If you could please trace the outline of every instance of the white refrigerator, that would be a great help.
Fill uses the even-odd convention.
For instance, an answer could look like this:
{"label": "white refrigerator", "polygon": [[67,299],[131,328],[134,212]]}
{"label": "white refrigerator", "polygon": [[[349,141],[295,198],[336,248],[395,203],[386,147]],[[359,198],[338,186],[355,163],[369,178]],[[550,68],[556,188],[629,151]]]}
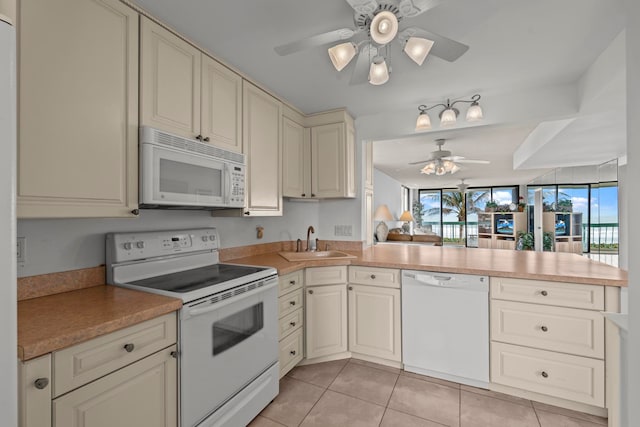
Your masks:
{"label": "white refrigerator", "polygon": [[0,344],[0,413],[2,417],[1,425],[17,426],[17,301],[16,278],[16,122],[16,42],[15,31],[9,20],[3,16],[0,9]]}

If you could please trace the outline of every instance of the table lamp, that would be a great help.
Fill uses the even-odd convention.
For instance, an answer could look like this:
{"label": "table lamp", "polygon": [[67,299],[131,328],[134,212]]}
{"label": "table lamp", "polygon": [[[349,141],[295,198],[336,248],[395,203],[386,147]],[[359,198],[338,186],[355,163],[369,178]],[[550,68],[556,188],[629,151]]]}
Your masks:
{"label": "table lamp", "polygon": [[410,232],[410,222],[411,222],[415,221],[410,211],[406,210],[402,213],[402,214],[399,219],[399,221],[404,221],[404,223],[402,227],[403,232],[408,233]]}
{"label": "table lamp", "polygon": [[374,216],[374,220],[380,221],[376,228],[376,234],[378,241],[383,242],[387,241],[388,231],[388,227],[384,221],[393,221],[394,219],[386,204],[382,204],[377,207]]}

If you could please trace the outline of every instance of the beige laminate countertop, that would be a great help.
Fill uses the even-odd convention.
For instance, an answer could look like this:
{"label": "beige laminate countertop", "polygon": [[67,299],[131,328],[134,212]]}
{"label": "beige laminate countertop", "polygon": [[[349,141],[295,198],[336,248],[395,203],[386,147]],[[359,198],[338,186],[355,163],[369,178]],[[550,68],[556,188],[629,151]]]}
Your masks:
{"label": "beige laminate countertop", "polygon": [[276,253],[272,253],[228,260],[225,262],[254,265],[270,266],[276,268],[280,274],[287,274],[307,267],[339,265],[354,265],[470,274],[577,283],[616,286],[627,286],[628,276],[627,271],[594,261],[580,255],[567,253],[502,250],[410,245],[385,245],[379,244],[366,249],[361,252],[348,252],[358,258],[347,260],[334,260],[289,262]]}
{"label": "beige laminate countertop", "polygon": [[25,300],[18,302],[18,359],[25,361],[126,327],[180,309],[183,302],[179,299],[106,285],[102,285]]}

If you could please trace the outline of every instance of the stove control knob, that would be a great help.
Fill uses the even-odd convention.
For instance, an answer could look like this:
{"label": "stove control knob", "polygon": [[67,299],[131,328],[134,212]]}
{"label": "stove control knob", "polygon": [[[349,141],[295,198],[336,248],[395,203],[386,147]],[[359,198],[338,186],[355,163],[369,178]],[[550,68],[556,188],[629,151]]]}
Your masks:
{"label": "stove control knob", "polygon": [[124,245],[123,244],[125,250],[131,250],[132,248],[132,243],[130,242],[125,242]]}
{"label": "stove control knob", "polygon": [[206,242],[208,239],[209,238],[205,235],[203,235],[201,239],[202,239],[203,242]]}
{"label": "stove control knob", "polygon": [[140,241],[136,242],[136,247],[140,249],[142,249],[146,246],[145,245],[144,241]]}

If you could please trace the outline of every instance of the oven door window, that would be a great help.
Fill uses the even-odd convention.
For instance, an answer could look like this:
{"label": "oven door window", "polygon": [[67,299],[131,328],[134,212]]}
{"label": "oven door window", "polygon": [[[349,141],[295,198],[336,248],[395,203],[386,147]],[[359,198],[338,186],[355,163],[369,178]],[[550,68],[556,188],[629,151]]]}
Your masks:
{"label": "oven door window", "polygon": [[213,339],[213,355],[215,356],[236,345],[255,334],[264,327],[263,302],[259,303],[215,322],[212,329]]}

